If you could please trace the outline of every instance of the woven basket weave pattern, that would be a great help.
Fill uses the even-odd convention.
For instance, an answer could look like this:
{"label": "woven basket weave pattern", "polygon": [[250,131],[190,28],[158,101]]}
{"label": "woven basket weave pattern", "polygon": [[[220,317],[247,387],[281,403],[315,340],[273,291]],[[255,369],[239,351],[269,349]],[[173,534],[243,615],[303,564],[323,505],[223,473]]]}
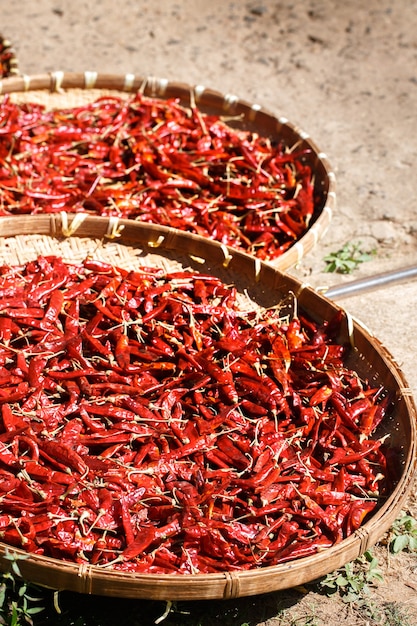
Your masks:
{"label": "woven basket weave pattern", "polygon": [[[200,86],[192,87],[152,77],[102,75],[91,71],[80,74],[55,72],[50,75],[29,76],[10,76],[1,82],[1,92],[19,102],[36,101],[48,107],[71,107],[92,101],[101,95],[114,94],[122,97],[137,91],[151,97],[177,98],[187,106],[192,100],[204,111],[243,117],[248,128],[260,129],[269,135],[280,135],[292,145],[298,142],[311,150],[311,164],[316,174],[315,184],[323,198],[314,221],[306,234],[272,265],[262,263],[246,254],[230,250],[212,241],[161,226],[87,216],[49,215],[4,218],[0,220],[0,247],[3,262],[12,264],[24,262],[41,254],[57,254],[69,261],[77,261],[91,255],[127,269],[136,268],[141,264],[162,266],[165,270],[188,267],[217,275],[222,279],[237,286],[248,306],[272,306],[295,295],[299,309],[319,321],[331,319],[339,307],[280,271],[297,264],[325,233],[335,206],[335,177],[326,157],[306,134],[283,118],[278,118],[258,106],[244,102],[233,95],[222,95]],[[369,332],[345,314],[344,339],[355,346],[351,365],[362,375],[387,388],[396,398],[391,419],[385,427],[394,445],[401,450],[399,479],[388,498],[364,525],[351,536],[320,554],[275,566],[248,571],[183,576],[167,575],[158,576],[133,574],[98,568],[87,564],[66,563],[34,554],[20,563],[25,578],[43,585],[80,592],[114,596],[169,600],[229,598],[259,594],[303,584],[334,570],[360,555],[378,540],[394,521],[409,492],[416,467],[416,410],[401,372],[389,353]],[[0,556],[4,556],[6,547],[0,545]]]}
{"label": "woven basket weave pattern", "polygon": [[[258,570],[182,576],[169,575],[157,576],[132,574],[101,569],[87,564],[65,563],[35,554],[21,563],[22,574],[29,579],[43,585],[86,593],[158,599],[193,599],[228,598],[258,594],[306,583],[337,568],[360,555],[379,539],[395,519],[410,489],[415,468],[416,428],[416,411],[402,375],[394,361],[378,341],[346,315],[343,332],[345,341],[350,341],[355,347],[355,366],[361,374],[375,379],[393,392],[397,398],[387,430],[391,433],[394,445],[402,447],[400,478],[388,499],[363,527],[342,542],[315,556]],[[40,254],[60,254],[74,260],[94,255],[129,268],[152,264],[166,268],[193,267],[225,277],[254,302],[270,305],[270,300],[281,301],[290,293],[296,294],[299,309],[319,320],[330,319],[338,309],[336,305],[267,264],[260,264],[247,255],[236,252],[228,254],[217,244],[167,228],[138,224],[125,220],[115,224],[104,218],[86,217],[77,226],[59,216],[41,216],[14,217],[0,220],[1,247],[8,262],[23,262]],[[63,237],[62,232],[73,231],[71,236]],[[4,555],[5,547],[0,547],[0,554]],[[109,240],[116,232],[119,236]]]}
{"label": "woven basket weave pattern", "polygon": [[306,162],[314,173],[315,195],[318,199],[311,223],[305,233],[271,263],[280,269],[285,270],[297,264],[317,243],[325,233],[329,225],[335,204],[335,177],[325,154],[321,152],[307,134],[290,123],[286,118],[274,116],[257,105],[248,103],[230,94],[224,95],[201,86],[191,86],[149,77],[144,79],[130,74],[124,76],[102,75],[92,72],[81,74],[73,74],[57,72],[47,76],[16,76],[2,82],[1,93],[8,94],[17,102],[37,102],[49,108],[70,108],[91,102],[103,95],[115,95],[126,98],[137,90],[145,96],[167,99],[177,98],[185,107],[195,103],[201,111],[240,120],[239,127],[256,132],[262,135],[280,139],[289,147],[297,146],[297,149],[306,151]]}

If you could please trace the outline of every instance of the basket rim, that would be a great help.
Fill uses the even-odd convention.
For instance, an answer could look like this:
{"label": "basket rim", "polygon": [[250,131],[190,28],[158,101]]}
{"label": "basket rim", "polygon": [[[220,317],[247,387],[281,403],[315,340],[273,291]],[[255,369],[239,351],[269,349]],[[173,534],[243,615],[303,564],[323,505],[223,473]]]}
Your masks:
{"label": "basket rim", "polygon": [[[409,434],[408,449],[402,473],[395,489],[374,515],[361,527],[348,538],[318,554],[264,568],[208,574],[176,575],[133,574],[100,568],[87,564],[65,563],[39,554],[27,559],[27,553],[18,549],[12,551],[26,558],[19,565],[24,576],[46,586],[56,585],[74,591],[90,594],[159,599],[180,600],[231,598],[258,594],[286,588],[310,581],[333,570],[364,553],[391,525],[410,490],[417,470],[417,410],[403,374],[390,354],[370,332],[345,312],[348,331],[355,342],[362,341],[377,353],[378,360],[385,365],[394,384],[399,408],[407,417]],[[148,245],[153,250],[158,247],[194,255],[199,251],[203,258],[211,258],[234,271],[245,269],[251,274],[253,282],[266,281],[274,288],[284,285],[294,291],[302,309],[318,310],[320,315],[327,311],[343,311],[341,307],[298,280],[242,252],[225,250],[217,243],[167,227],[127,220],[119,220],[116,225],[112,219],[87,215],[69,235],[68,227],[77,216],[50,215],[0,218],[0,255],[2,240],[8,236],[37,233],[56,238],[62,237],[65,228],[68,237],[87,237],[93,228],[95,237],[115,232],[119,227],[121,244],[132,242],[142,245]],[[4,557],[7,547],[0,542],[0,562]]]}
{"label": "basket rim", "polygon": [[15,48],[10,40],[2,34],[0,32],[0,53],[1,67],[0,78],[6,78],[20,74],[19,73],[19,63],[16,52]]}
{"label": "basket rim", "polygon": [[321,150],[307,132],[281,115],[277,115],[257,103],[251,103],[232,93],[223,93],[201,85],[191,85],[153,76],[140,76],[132,73],[120,74],[109,74],[92,71],[78,72],[66,72],[58,70],[40,74],[10,76],[0,81],[0,95],[13,94],[24,94],[25,99],[32,93],[59,94],[63,96],[71,91],[79,90],[93,94],[109,90],[114,90],[126,96],[138,92],[147,97],[164,99],[177,98],[186,105],[195,104],[202,107],[215,107],[219,112],[229,115],[242,114],[249,123],[262,123],[267,120],[269,125],[273,124],[275,133],[284,131],[292,136],[294,144],[301,141],[311,151],[316,163],[320,165],[324,180],[323,199],[316,216],[303,235],[293,243],[283,254],[269,262],[276,267],[284,271],[296,265],[313,249],[328,230],[336,204],[336,176],[326,153]]}

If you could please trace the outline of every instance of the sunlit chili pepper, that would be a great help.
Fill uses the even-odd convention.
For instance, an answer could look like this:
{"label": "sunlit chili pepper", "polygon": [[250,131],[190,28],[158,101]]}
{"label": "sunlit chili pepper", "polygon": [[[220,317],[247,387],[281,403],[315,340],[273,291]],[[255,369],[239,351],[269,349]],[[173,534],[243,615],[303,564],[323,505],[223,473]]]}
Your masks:
{"label": "sunlit chili pepper", "polygon": [[[12,297],[19,306],[0,309],[0,487],[2,510],[0,530],[2,541],[41,554],[134,572],[162,571],[168,573],[214,572],[262,567],[314,554],[353,534],[385,497],[392,479],[389,447],[375,432],[392,400],[383,389],[373,387],[347,367],[348,347],[337,344],[339,317],[321,325],[304,316],[281,320],[278,311],[239,311],[237,291],[215,278],[193,272],[165,272],[157,268],[142,268],[132,273],[92,259],[78,265],[64,265],[60,258],[41,257],[22,266],[0,268],[0,294]],[[34,305],[33,293],[42,299]]]}
{"label": "sunlit chili pepper", "polygon": [[[128,98],[98,99],[94,102],[75,108],[48,110],[34,103],[22,104],[13,103],[5,95],[0,105],[0,153],[8,156],[0,170],[0,189],[2,193],[2,214],[51,213],[62,211],[95,213],[104,216],[112,215],[163,224],[198,234],[247,251],[264,259],[274,260],[307,231],[317,203],[311,168],[306,162],[308,150],[294,150],[293,146],[229,126],[218,116],[205,114],[193,106],[188,108],[175,101],[144,97],[138,93]],[[46,294],[57,279],[52,277],[49,286],[40,287],[33,295]]]}

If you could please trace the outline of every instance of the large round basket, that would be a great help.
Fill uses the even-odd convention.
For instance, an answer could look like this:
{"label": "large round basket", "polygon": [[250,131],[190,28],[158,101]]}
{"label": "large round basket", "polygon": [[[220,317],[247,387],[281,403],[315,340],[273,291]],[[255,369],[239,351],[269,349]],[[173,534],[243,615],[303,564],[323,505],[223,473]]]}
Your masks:
{"label": "large round basket", "polygon": [[12,99],[18,102],[35,102],[43,104],[48,108],[71,108],[95,101],[99,97],[110,94],[125,97],[138,91],[145,96],[164,100],[175,99],[185,106],[196,105],[201,112],[228,118],[229,124],[237,128],[251,131],[269,139],[282,142],[286,145],[289,151],[295,150],[305,154],[302,162],[310,167],[313,175],[315,204],[314,211],[307,228],[288,248],[270,262],[275,266],[284,271],[298,263],[315,245],[327,230],[335,204],[335,177],[325,153],[321,152],[308,134],[295,126],[284,117],[277,117],[257,104],[252,104],[242,100],[231,94],[224,95],[200,85],[192,86],[153,77],[142,77],[131,74],[123,75],[107,75],[94,72],[76,73],[66,73],[57,71],[47,75],[21,76],[11,76],[0,83],[0,94],[12,94]]}
{"label": "large round basket", "polygon": [[[389,435],[390,445],[397,456],[398,478],[384,502],[361,527],[346,539],[314,555],[272,566],[244,571],[231,571],[209,574],[166,575],[136,574],[105,569],[85,563],[78,564],[12,549],[19,555],[26,555],[19,563],[22,575],[30,581],[57,589],[65,589],[83,593],[134,598],[173,600],[219,599],[249,596],[293,587],[317,579],[359,556],[381,538],[396,518],[409,492],[416,467],[416,409],[406,382],[396,363],[377,339],[329,300],[268,264],[261,263],[247,255],[226,250],[214,242],[157,225],[146,225],[127,220],[118,221],[99,217],[58,215],[1,218],[0,223],[0,256],[3,263],[21,263],[42,254],[58,254],[65,260],[74,261],[92,255],[121,267],[135,269],[142,265],[169,268],[192,268],[194,272],[211,273],[232,284],[260,307],[271,306],[296,298],[298,309],[319,322],[330,319],[338,312],[343,314],[341,340],[352,344],[349,364],[362,376],[388,390],[394,399],[392,411],[377,436]],[[11,563],[5,557],[9,547],[0,543],[1,568],[7,569]]]}

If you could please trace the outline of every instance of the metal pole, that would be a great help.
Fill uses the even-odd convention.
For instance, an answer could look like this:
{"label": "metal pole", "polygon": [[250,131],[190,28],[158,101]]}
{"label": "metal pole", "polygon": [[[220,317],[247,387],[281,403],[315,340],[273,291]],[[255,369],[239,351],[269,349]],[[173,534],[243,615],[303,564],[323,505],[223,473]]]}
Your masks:
{"label": "metal pole", "polygon": [[374,290],[389,284],[399,283],[417,277],[417,265],[407,267],[388,272],[377,274],[373,276],[362,279],[358,279],[347,283],[338,285],[331,287],[323,293],[329,298],[334,299],[343,297],[347,297],[368,291]]}

